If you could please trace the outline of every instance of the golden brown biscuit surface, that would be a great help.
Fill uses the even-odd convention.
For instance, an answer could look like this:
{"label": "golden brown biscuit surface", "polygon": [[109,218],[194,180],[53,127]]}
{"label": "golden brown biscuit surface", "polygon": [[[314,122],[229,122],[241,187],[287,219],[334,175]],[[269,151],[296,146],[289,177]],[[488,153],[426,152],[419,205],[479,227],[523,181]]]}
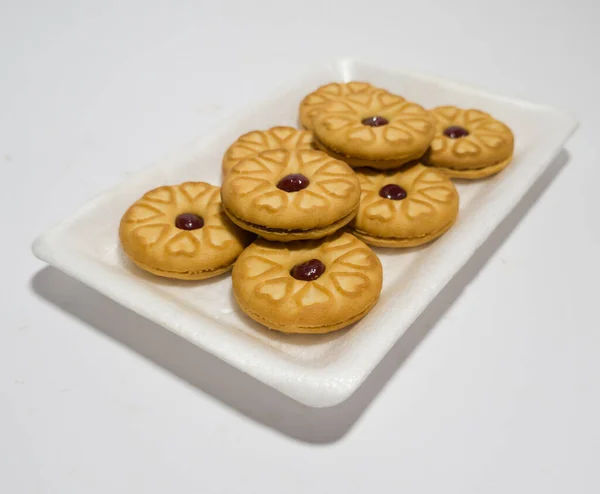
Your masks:
{"label": "golden brown biscuit surface", "polygon": [[[381,291],[383,274],[381,264],[375,253],[361,241],[350,234],[339,232],[322,240],[285,243],[265,241],[261,238],[245,250],[236,263],[232,275],[234,295],[242,310],[252,318],[269,328],[291,333],[326,333],[346,326],[363,317],[376,303]],[[294,267],[312,260],[318,260],[324,265],[324,271],[318,278],[308,281],[294,278],[291,273]]]}
{"label": "golden brown biscuit surface", "polygon": [[348,95],[344,98],[328,103],[313,119],[313,129],[318,147],[339,155],[366,163],[373,167],[389,168],[388,162],[397,166],[421,157],[426,151],[435,133],[434,121],[431,115],[418,104],[407,101],[403,98],[382,89]]}
{"label": "golden brown biscuit surface", "polygon": [[243,159],[259,154],[264,151],[276,149],[312,149],[313,137],[312,132],[304,130],[299,130],[292,127],[281,126],[277,126],[266,130],[258,130],[246,133],[238,138],[227,150],[223,158],[222,165],[223,174],[229,173],[227,172]]}
{"label": "golden brown biscuit surface", "polygon": [[257,234],[266,239],[271,241],[288,242],[300,240],[309,240],[318,239],[336,232],[348,224],[355,216],[358,210],[358,206],[347,215],[328,226],[306,230],[290,230],[269,228],[247,222],[237,217],[225,208],[225,211],[231,221],[243,229]]}
{"label": "golden brown biscuit surface", "polygon": [[[311,150],[271,150],[241,161],[225,176],[221,192],[225,211],[235,223],[268,239],[285,241],[323,237],[348,223],[354,216],[357,210],[360,196],[360,184],[352,169],[345,163],[334,159],[319,151]],[[282,180],[300,173],[308,183],[300,190],[289,192],[277,187]]]}
{"label": "golden brown biscuit surface", "polygon": [[506,167],[512,159],[514,147],[514,136],[509,127],[486,113],[475,109],[462,109],[452,106],[440,106],[431,111],[436,120],[436,134],[425,157],[427,164],[443,169],[451,177],[470,179],[482,178],[497,173]]}
{"label": "golden brown biscuit surface", "polygon": [[441,171],[418,164],[411,164],[400,169],[381,172],[369,169],[356,169],[361,185],[362,193],[358,214],[349,226],[354,234],[371,245],[391,247],[409,247],[424,244],[442,235],[454,224],[458,213],[459,199],[456,189],[451,180]]}
{"label": "golden brown biscuit surface", "polygon": [[304,98],[300,104],[299,112],[301,125],[307,129],[312,129],[312,118],[322,110],[322,108],[330,102],[340,99],[350,94],[366,91],[374,89],[369,83],[357,81],[352,81],[345,83],[331,83],[321,86]]}
{"label": "golden brown biscuit surface", "polygon": [[[187,182],[179,185],[159,187],[148,192],[128,209],[122,218],[119,231],[120,241],[125,252],[135,264],[147,271],[163,277],[192,280],[198,280],[215,276],[230,269],[238,256],[254,237],[231,223],[221,208],[220,188],[203,182]],[[181,222],[180,215],[191,215],[196,224]],[[178,224],[190,229],[181,229]]]}

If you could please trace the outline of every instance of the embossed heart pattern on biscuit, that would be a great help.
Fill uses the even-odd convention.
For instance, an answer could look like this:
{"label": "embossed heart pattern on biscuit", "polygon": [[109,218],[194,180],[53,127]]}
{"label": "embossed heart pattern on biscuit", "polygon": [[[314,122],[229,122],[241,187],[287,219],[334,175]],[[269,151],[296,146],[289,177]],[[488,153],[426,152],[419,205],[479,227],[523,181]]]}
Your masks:
{"label": "embossed heart pattern on biscuit", "polygon": [[431,110],[431,114],[436,120],[436,133],[425,156],[426,164],[442,169],[451,178],[458,178],[474,180],[493,175],[503,170],[512,160],[514,149],[514,137],[510,128],[487,113],[474,109],[463,109],[453,106],[440,106]]}

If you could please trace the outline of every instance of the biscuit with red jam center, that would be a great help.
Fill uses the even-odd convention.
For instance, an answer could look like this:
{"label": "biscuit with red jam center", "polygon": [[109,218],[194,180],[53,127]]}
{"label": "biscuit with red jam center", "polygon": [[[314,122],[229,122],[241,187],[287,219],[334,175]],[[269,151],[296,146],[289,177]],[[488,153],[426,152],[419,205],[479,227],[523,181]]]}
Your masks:
{"label": "biscuit with red jam center", "polygon": [[450,177],[468,179],[474,179],[483,178],[500,172],[511,162],[514,148],[514,137],[511,129],[485,112],[473,109],[462,109],[452,106],[441,106],[430,111],[436,120],[436,134],[425,157],[426,163],[446,172]]}
{"label": "biscuit with red jam center", "polygon": [[349,95],[325,105],[313,120],[313,131],[315,135],[315,146],[334,157],[345,161],[352,167],[369,167],[379,169],[390,169],[419,158],[426,152],[434,136],[435,130],[433,117],[421,106],[384,90],[379,89]]}
{"label": "biscuit with red jam center", "polygon": [[274,241],[289,241],[321,238],[332,233],[346,225],[356,215],[360,197],[360,185],[354,171],[345,163],[334,159],[322,152],[313,150],[275,150],[264,152],[257,156],[245,159],[231,169],[224,179],[221,191],[224,209],[231,220],[239,226]]}
{"label": "biscuit with red jam center", "polygon": [[457,217],[459,206],[459,196],[451,180],[441,171],[415,163],[394,171],[380,172],[368,169],[355,170],[361,184],[362,193],[358,214],[350,224],[351,232],[367,243],[375,246],[392,247],[412,247],[430,242],[445,233],[454,223]]}
{"label": "biscuit with red jam center", "polygon": [[377,302],[382,288],[382,266],[376,254],[365,244],[350,234],[339,232],[322,240],[286,243],[270,242],[260,239],[245,250],[236,263],[232,275],[233,290],[237,302],[244,312],[253,319],[269,328],[288,333],[326,333],[348,326],[365,316]]}
{"label": "biscuit with red jam center", "polygon": [[136,265],[145,270],[159,276],[187,280],[198,280],[216,276],[232,268],[234,262],[246,246],[253,240],[254,236],[234,225],[223,212],[220,195],[220,188],[203,182],[187,182],[179,185],[159,187],[148,192],[128,209],[122,218],[119,230],[120,241],[125,252]]}

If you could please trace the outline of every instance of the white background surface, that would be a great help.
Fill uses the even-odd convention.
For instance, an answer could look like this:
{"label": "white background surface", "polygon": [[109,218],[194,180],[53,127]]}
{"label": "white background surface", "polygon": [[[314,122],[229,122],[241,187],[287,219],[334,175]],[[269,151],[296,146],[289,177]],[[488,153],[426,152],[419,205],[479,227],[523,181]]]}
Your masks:
{"label": "white background surface", "polygon": [[[19,493],[316,493],[406,492],[413,493],[600,492],[600,325],[597,312],[600,240],[598,116],[600,112],[598,50],[600,13],[595,1],[466,1],[300,2],[13,1],[0,1],[0,165],[4,185],[0,203],[2,273],[0,313],[0,492]],[[354,56],[398,68],[417,69],[472,83],[496,92],[557,106],[579,117],[582,126],[537,185],[395,347],[358,392],[343,405],[326,410],[305,409],[33,258],[28,247],[35,236],[97,193],[119,182],[127,175],[207,131],[228,112],[265,95],[306,67],[341,56]]]}

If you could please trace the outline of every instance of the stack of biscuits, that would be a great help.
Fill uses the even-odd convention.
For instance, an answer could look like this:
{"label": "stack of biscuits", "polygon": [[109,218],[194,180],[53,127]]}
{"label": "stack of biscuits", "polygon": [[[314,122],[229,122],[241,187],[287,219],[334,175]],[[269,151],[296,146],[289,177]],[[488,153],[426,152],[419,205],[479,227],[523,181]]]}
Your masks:
{"label": "stack of biscuits", "polygon": [[270,329],[291,333],[325,333],[345,327],[365,316],[378,301],[384,276],[379,258],[369,246],[404,248],[426,244],[446,233],[456,221],[459,208],[459,196],[451,179],[479,179],[499,172],[511,162],[514,145],[513,132],[505,125],[480,110],[443,106],[428,111],[416,103],[365,82],[324,84],[300,101],[299,118],[302,129],[282,126],[252,131],[239,137],[225,152],[222,162],[223,182],[221,188],[199,181],[153,189],[131,206],[123,217],[120,226],[120,240],[126,254],[141,268],[159,276],[189,280],[203,280],[233,269],[232,282],[235,299],[244,313]]}

